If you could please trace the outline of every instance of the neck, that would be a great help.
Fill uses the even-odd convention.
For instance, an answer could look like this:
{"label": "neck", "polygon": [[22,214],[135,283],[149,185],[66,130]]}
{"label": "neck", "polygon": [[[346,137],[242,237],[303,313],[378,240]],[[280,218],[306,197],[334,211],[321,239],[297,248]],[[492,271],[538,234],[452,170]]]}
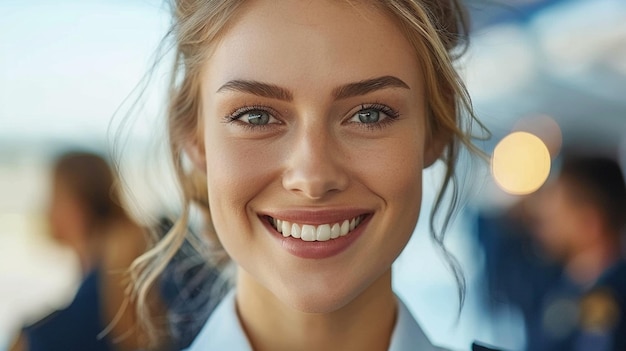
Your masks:
{"label": "neck", "polygon": [[351,302],[335,311],[327,313],[308,313],[295,310],[281,302],[269,291],[260,286],[249,276],[242,278],[247,273],[239,271],[237,305],[240,319],[254,350],[258,351],[281,350],[387,350],[396,320],[397,302],[391,288],[391,269],[387,272]]}
{"label": "neck", "polygon": [[593,285],[601,275],[619,259],[619,244],[610,242],[599,242],[586,246],[570,257],[565,267],[566,273],[573,281],[579,285],[587,287]]}
{"label": "neck", "polygon": [[92,233],[87,235],[84,239],[74,247],[79,259],[82,273],[85,276],[93,269],[100,259],[99,254],[102,249],[102,243],[100,239],[98,233]]}

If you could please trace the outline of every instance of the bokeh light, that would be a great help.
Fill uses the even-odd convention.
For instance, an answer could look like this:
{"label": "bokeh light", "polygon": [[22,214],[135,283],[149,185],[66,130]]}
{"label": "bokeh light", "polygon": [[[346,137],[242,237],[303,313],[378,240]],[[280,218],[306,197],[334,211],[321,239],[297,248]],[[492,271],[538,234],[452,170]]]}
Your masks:
{"label": "bokeh light", "polygon": [[498,186],[508,193],[516,195],[523,195],[531,193],[538,189],[546,180],[550,171],[551,162],[549,150],[543,141],[538,137],[532,134],[525,132],[514,132],[502,139],[498,144],[494,150],[491,161],[491,168],[492,174]]}
{"label": "bokeh light", "polygon": [[540,138],[547,147],[552,159],[555,159],[558,155],[562,147],[563,139],[561,128],[555,119],[548,115],[544,114],[539,114],[537,115],[530,115],[519,120],[513,127],[513,131],[527,132]]}

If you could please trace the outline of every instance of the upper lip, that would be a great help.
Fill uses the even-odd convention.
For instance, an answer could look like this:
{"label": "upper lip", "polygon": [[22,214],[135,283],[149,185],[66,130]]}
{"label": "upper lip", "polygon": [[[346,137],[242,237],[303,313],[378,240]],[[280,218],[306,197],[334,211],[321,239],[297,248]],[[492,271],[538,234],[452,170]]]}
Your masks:
{"label": "upper lip", "polygon": [[360,208],[327,208],[323,209],[299,209],[275,210],[259,212],[259,216],[267,216],[284,221],[287,221],[292,223],[316,225],[338,223],[362,215],[366,215],[372,213],[372,210]]}

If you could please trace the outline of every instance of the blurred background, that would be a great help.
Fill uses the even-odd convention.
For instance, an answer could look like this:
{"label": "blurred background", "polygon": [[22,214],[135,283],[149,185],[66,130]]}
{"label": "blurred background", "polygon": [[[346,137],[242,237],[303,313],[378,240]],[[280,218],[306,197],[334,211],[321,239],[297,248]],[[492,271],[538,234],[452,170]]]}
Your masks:
{"label": "blurred background", "polygon": [[[516,215],[561,163],[564,156],[604,156],[626,168],[626,2],[621,0],[466,0],[473,17],[472,46],[459,64],[465,78],[478,116],[494,135],[478,145],[493,158],[485,162],[475,162],[466,174],[473,193],[451,228],[446,243],[462,265],[468,284],[465,306],[459,316],[455,280],[429,239],[427,221],[421,220],[412,241],[396,263],[395,287],[436,344],[463,350],[474,339],[515,351],[527,349],[530,323],[527,301],[542,300],[551,283],[562,276],[563,264],[543,253],[530,231],[529,221]],[[71,303],[81,280],[80,262],[72,251],[56,243],[49,234],[47,211],[50,201],[52,160],[65,150],[78,148],[106,155],[116,152],[112,145],[123,146],[121,165],[124,180],[136,190],[125,198],[141,200],[141,209],[131,205],[131,211],[157,215],[176,210],[175,191],[170,180],[154,176],[167,170],[165,147],[160,140],[163,122],[157,118],[161,112],[163,72],[158,70],[148,83],[145,77],[169,21],[166,7],[156,0],[16,0],[0,1],[0,351],[8,350],[9,344],[21,327]],[[425,195],[422,218],[427,218],[434,193],[433,185],[441,170],[434,166],[425,180]],[[142,106],[131,105],[145,83],[149,86]],[[123,119],[128,111],[134,111],[132,121]]]}

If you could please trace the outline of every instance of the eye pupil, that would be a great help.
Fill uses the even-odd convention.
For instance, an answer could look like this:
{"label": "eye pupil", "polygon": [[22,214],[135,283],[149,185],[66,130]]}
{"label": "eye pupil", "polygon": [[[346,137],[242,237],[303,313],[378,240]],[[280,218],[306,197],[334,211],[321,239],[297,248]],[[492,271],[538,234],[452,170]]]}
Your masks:
{"label": "eye pupil", "polygon": [[253,111],[248,113],[248,118],[247,116],[248,121],[250,124],[259,125],[264,125],[268,123],[270,118],[269,114],[267,112],[261,111]]}
{"label": "eye pupil", "polygon": [[360,122],[365,123],[374,123],[378,122],[380,118],[380,112],[372,109],[366,109],[368,110],[363,110],[358,112],[358,117]]}

